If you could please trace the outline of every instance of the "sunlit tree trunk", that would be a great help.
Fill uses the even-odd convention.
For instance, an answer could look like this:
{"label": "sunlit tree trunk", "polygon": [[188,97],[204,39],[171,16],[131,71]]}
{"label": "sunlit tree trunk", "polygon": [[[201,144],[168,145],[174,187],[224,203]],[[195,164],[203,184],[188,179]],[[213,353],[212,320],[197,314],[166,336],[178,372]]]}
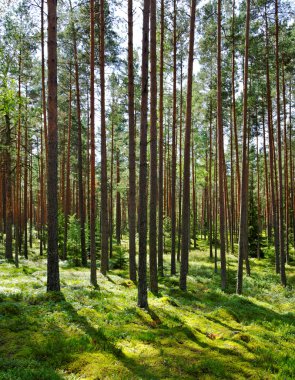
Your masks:
{"label": "sunlit tree trunk", "polygon": [[95,52],[94,19],[95,21],[94,8],[95,0],[90,0],[90,147],[91,151],[90,158],[90,259],[91,263],[90,266],[90,281],[93,286],[97,286],[96,258],[95,226],[96,212],[95,189],[95,84],[95,73],[94,71],[95,67],[94,62]]}
{"label": "sunlit tree trunk", "polygon": [[224,290],[226,286],[226,268],[225,245],[225,215],[224,192],[224,170],[223,166],[224,158],[223,135],[222,107],[222,89],[221,66],[221,0],[218,0],[218,14],[217,37],[217,120],[218,142],[219,181],[219,206],[220,214],[219,212],[220,226],[219,225],[220,233],[220,248],[221,270],[221,288]]}
{"label": "sunlit tree trunk", "polygon": [[190,29],[189,38],[188,74],[187,79],[187,91],[186,114],[185,134],[184,155],[183,189],[183,199],[182,222],[182,240],[181,259],[180,282],[180,290],[187,290],[187,284],[188,262],[190,243],[190,155],[191,133],[192,105],[192,85],[193,67],[194,47],[195,25],[196,4],[196,0],[192,0],[191,3]]}
{"label": "sunlit tree trunk", "polygon": [[242,168],[242,177],[240,197],[240,209],[241,207],[240,216],[239,245],[238,269],[236,290],[238,294],[242,294],[243,278],[243,261],[248,257],[248,161],[248,141],[248,123],[247,125],[248,117],[248,64],[249,42],[250,13],[250,0],[247,0],[246,26],[245,31],[245,42],[244,65],[244,80],[243,87],[244,91],[243,98],[243,145]]}
{"label": "sunlit tree trunk", "polygon": [[136,281],[136,209],[136,171],[135,162],[136,158],[135,153],[135,122],[134,91],[134,78],[133,55],[133,0],[128,0],[128,104],[129,126],[129,183],[128,206],[129,214],[128,212],[129,232],[129,276],[132,281]]}
{"label": "sunlit tree trunk", "polygon": [[278,0],[275,0],[275,38],[276,74],[276,99],[277,121],[277,131],[278,153],[278,174],[279,179],[278,188],[278,201],[279,205],[278,209],[279,213],[279,232],[280,254],[280,268],[281,282],[283,286],[286,286],[285,259],[285,245],[284,222],[284,204],[283,173],[282,165],[281,130],[281,124],[280,119],[281,113],[280,108],[280,85],[279,62],[279,31],[278,8]]}
{"label": "sunlit tree trunk", "polygon": [[151,0],[150,3],[150,74],[151,81],[150,88],[150,199],[149,218],[150,216],[149,225],[149,247],[150,269],[150,288],[152,292],[157,293],[158,291],[157,268],[157,195],[158,191],[157,176],[157,58],[156,51],[157,53],[156,32],[156,0]]}

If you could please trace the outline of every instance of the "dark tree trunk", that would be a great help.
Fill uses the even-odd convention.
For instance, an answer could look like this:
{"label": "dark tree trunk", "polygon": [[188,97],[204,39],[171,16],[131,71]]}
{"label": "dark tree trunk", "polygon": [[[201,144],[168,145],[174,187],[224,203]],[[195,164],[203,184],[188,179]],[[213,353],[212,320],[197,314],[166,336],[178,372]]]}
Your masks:
{"label": "dark tree trunk", "polygon": [[57,170],[58,162],[57,158],[58,146],[57,121],[57,17],[56,10],[57,0],[48,0],[48,87],[48,159],[47,182],[47,202],[48,208],[47,212],[48,218],[48,239],[47,262],[47,291],[60,291],[59,269],[58,256],[58,210],[57,187]]}
{"label": "dark tree trunk", "polygon": [[148,308],[147,289],[147,211],[147,126],[147,115],[148,93],[148,66],[149,30],[149,22],[150,0],[144,0],[143,19],[142,44],[141,90],[141,117],[140,140],[140,162],[139,185],[139,210],[138,214],[139,234],[139,251],[138,274],[138,306],[144,308]]}

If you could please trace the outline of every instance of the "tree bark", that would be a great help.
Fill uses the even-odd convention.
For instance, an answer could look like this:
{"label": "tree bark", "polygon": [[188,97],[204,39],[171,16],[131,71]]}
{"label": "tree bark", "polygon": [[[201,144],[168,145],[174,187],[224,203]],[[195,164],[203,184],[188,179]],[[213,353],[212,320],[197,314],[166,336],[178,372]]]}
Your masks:
{"label": "tree bark", "polygon": [[176,257],[175,246],[176,224],[176,134],[177,112],[177,64],[177,29],[176,21],[177,13],[176,4],[176,0],[174,0],[173,23],[173,113],[172,136],[172,159],[171,198],[171,273],[172,275],[176,273]]}
{"label": "tree bark", "polygon": [[241,206],[240,217],[239,242],[238,273],[237,274],[237,285],[236,290],[237,294],[242,294],[243,278],[243,260],[247,258],[248,252],[248,183],[248,149],[247,145],[248,129],[247,121],[248,119],[248,62],[249,40],[250,14],[250,0],[247,0],[246,28],[245,29],[245,42],[244,65],[244,81],[243,86],[244,90],[243,101],[243,143],[242,174],[240,208]]}
{"label": "tree bark", "polygon": [[164,66],[164,35],[165,31],[164,18],[164,0],[161,0],[161,26],[160,49],[160,64],[159,81],[160,79],[159,88],[159,148],[158,187],[158,224],[159,222],[158,229],[158,272],[160,276],[164,276],[163,265],[163,202],[164,198],[163,183],[163,163],[164,159],[163,152],[163,109],[164,87],[164,80],[163,76]]}
{"label": "tree bark", "polygon": [[128,104],[129,126],[129,184],[128,203],[129,241],[129,276],[132,281],[136,282],[136,169],[135,162],[136,158],[135,153],[135,126],[134,87],[134,78],[133,55],[133,0],[128,0]]}
{"label": "tree bark", "polygon": [[108,251],[108,221],[107,178],[107,165],[106,142],[106,131],[105,108],[105,38],[105,31],[104,0],[101,0],[100,5],[100,78],[101,100],[101,222],[101,273],[105,276],[109,266]]}
{"label": "tree bark", "polygon": [[218,0],[218,13],[217,42],[217,119],[218,141],[218,150],[219,172],[219,193],[220,225],[220,248],[221,270],[221,287],[223,291],[226,287],[226,268],[225,245],[225,215],[224,192],[224,170],[223,166],[224,158],[223,135],[222,107],[222,89],[221,66],[221,0]]}
{"label": "tree bark", "polygon": [[95,80],[95,67],[94,63],[95,51],[95,40],[94,19],[95,21],[94,12],[94,8],[95,0],[91,0],[90,3],[90,71],[90,146],[91,150],[90,161],[90,227],[90,281],[93,286],[97,286],[96,256],[95,228],[96,211],[95,188],[95,88],[94,84]]}
{"label": "tree bark", "polygon": [[180,281],[180,290],[187,290],[187,284],[188,262],[190,243],[190,170],[190,152],[192,105],[192,85],[193,67],[194,47],[195,25],[196,4],[196,0],[192,0],[191,3],[190,29],[189,40],[188,72],[187,81],[187,91],[186,114],[185,134],[184,155],[183,189],[183,199],[182,222],[182,243],[181,258]]}
{"label": "tree bark", "polygon": [[48,239],[47,262],[47,291],[60,291],[59,269],[58,256],[58,210],[57,187],[57,172],[58,162],[57,158],[58,146],[57,121],[57,14],[56,12],[57,0],[48,0],[48,73],[48,159],[47,182],[47,189]]}
{"label": "tree bark", "polygon": [[277,129],[278,151],[278,161],[279,183],[278,187],[279,213],[279,231],[280,253],[280,270],[281,282],[284,287],[287,283],[286,279],[285,266],[285,245],[284,222],[284,197],[282,165],[281,138],[280,105],[280,88],[279,65],[279,31],[278,8],[278,0],[275,0],[275,54],[276,60],[276,97],[277,119]]}
{"label": "tree bark", "polygon": [[138,274],[138,306],[144,308],[148,308],[147,289],[147,208],[147,127],[148,129],[147,120],[148,88],[148,58],[149,54],[148,50],[149,46],[149,22],[150,0],[144,0],[143,19],[142,42],[141,87],[141,117],[140,140],[140,162],[139,185],[139,211],[138,215],[139,233],[139,251]]}

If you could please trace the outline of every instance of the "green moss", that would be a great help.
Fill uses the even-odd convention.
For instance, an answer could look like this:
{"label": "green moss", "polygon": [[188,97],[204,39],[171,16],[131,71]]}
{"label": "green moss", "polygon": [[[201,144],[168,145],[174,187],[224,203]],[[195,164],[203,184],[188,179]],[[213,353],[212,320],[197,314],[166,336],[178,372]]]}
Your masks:
{"label": "green moss", "polygon": [[[99,290],[89,286],[89,269],[72,267],[66,263],[61,264],[62,292],[46,294],[46,260],[27,261],[17,269],[11,264],[2,262],[0,272],[0,357],[10,359],[0,361],[0,380],[55,379],[79,380],[84,379],[204,379],[295,379],[294,347],[295,343],[294,288],[294,266],[287,266],[287,275],[290,280],[287,288],[281,289],[279,278],[273,273],[273,265],[268,258],[261,260],[251,259],[252,276],[245,278],[243,296],[235,296],[234,292],[237,260],[235,256],[228,254],[228,288],[226,292],[220,291],[220,275],[213,272],[213,263],[208,259],[207,245],[201,240],[197,241],[203,251],[193,251],[190,256],[191,264],[188,279],[188,292],[179,291],[177,276],[161,278],[159,283],[160,293],[159,297],[149,294],[150,310],[144,311],[136,306],[137,290],[135,285],[128,279],[128,269],[113,269],[107,277],[98,274]],[[165,257],[165,267],[168,273],[170,257],[168,253]]]}

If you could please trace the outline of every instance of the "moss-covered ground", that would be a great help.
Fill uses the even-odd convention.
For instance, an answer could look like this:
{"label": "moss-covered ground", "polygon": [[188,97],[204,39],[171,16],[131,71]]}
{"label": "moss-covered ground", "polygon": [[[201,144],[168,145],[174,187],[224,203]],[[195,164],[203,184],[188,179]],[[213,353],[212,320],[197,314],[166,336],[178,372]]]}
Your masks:
{"label": "moss-covered ground", "polygon": [[61,263],[61,294],[46,294],[46,261],[35,256],[27,261],[21,259],[19,268],[2,260],[0,266],[0,380],[38,380],[151,379],[295,379],[295,271],[292,265],[287,266],[288,287],[282,288],[278,277],[274,272],[273,258],[266,256],[264,260],[251,259],[252,277],[245,277],[243,296],[234,295],[237,258],[228,254],[228,289],[225,293],[220,290],[220,275],[214,273],[214,264],[208,257],[207,247],[200,242],[199,250],[190,252],[190,271],[188,279],[188,290],[186,294],[178,289],[178,276],[169,277],[169,254],[165,257],[166,275],[160,282],[160,291],[158,296],[149,293],[149,312],[136,307],[137,291],[136,286],[128,280],[127,269],[112,269],[106,278],[98,272],[99,290],[89,286],[89,268],[73,267],[68,263]]}

